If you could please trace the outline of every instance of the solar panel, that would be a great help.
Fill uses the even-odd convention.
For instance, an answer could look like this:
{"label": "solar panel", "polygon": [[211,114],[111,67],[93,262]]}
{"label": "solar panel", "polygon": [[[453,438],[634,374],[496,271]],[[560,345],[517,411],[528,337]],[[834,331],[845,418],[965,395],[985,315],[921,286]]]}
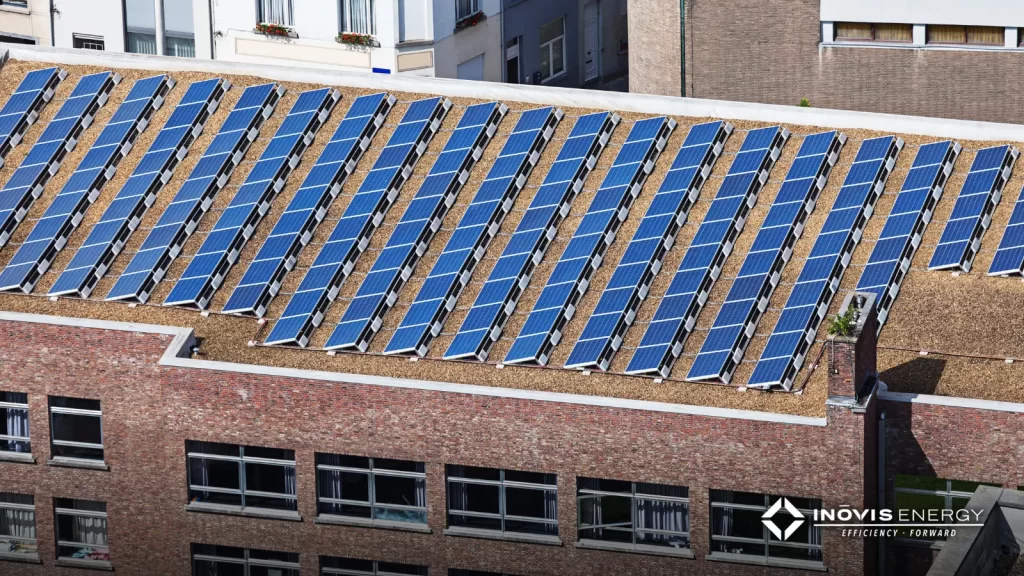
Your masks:
{"label": "solar panel", "polygon": [[245,181],[236,192],[174,286],[165,300],[163,305],[181,305],[205,309],[214,293],[221,283],[276,196],[283,188],[292,170],[301,161],[302,155],[332,111],[341,94],[337,90],[322,88],[301,93],[277,131],[253,166]]}
{"label": "solar panel", "polygon": [[403,117],[349,204],[286,307],[280,319],[276,321],[266,340],[266,345],[285,344],[306,346],[310,335],[321,322],[326,311],[355,265],[357,258],[366,248],[373,232],[378,227],[445,117],[452,104],[448,99],[437,97],[417,101],[410,104]]}
{"label": "solar panel", "polygon": [[399,290],[412,274],[420,256],[425,253],[434,234],[439,228],[448,209],[455,201],[476,162],[481,156],[507,110],[506,105],[491,102],[468,107],[418,190],[348,306],[343,316],[327,341],[325,348],[365,351],[383,322],[383,317],[397,299]]}
{"label": "solar panel", "polygon": [[664,117],[636,121],[577,227],[552,271],[538,299],[505,357],[504,363],[546,365],[552,349],[560,342],[564,327],[575,314],[576,305],[585,293],[593,274],[600,266],[607,250],[613,241],[632,204],[640,192],[676,125],[675,121]]}
{"label": "solar panel", "polygon": [[158,193],[170,179],[177,164],[184,158],[193,142],[202,132],[206,121],[216,108],[230,83],[217,79],[192,83],[131,174],[67,266],[50,289],[50,296],[75,296],[87,298],[136,228]]}
{"label": "solar panel", "polygon": [[860,277],[856,290],[860,292],[870,292],[876,294],[876,308],[878,312],[878,332],[882,329],[892,304],[898,294],[900,287],[936,204],[941,197],[943,189],[961,148],[958,143],[944,141],[921,145],[866,265]]}
{"label": "solar panel", "polygon": [[556,234],[559,224],[569,212],[571,201],[581,189],[620,120],[615,113],[599,112],[579,117],[563,144],[561,149],[500,257],[496,263],[459,330],[443,356],[447,359],[474,358],[481,361],[485,360],[492,345],[500,336],[505,323],[514,310],[519,297],[528,284],[534,268],[542,259],[549,244]]}
{"label": "solar panel", "polygon": [[1024,270],[1024,188],[1014,205],[1009,221],[1004,230],[1003,236],[988,271],[989,276],[999,276],[1020,275]]}
{"label": "solar panel", "polygon": [[787,129],[776,126],[748,131],[743,142],[693,239],[688,247],[668,289],[661,301],[626,369],[628,374],[656,374],[666,378],[692,329],[714,283],[717,279],[738,235],[743,228],[748,214],[790,134]]}
{"label": "solar panel", "polygon": [[284,277],[295,265],[300,251],[307,244],[349,176],[354,170],[396,101],[395,97],[384,93],[378,93],[357,98],[300,187],[260,249],[224,307],[224,312],[247,314],[263,317],[270,303],[279,291]]}
{"label": "solar panel", "polygon": [[284,90],[275,83],[247,87],[224,123],[191,172],[129,263],[107,296],[106,300],[125,300],[145,303],[156,285],[164,276],[167,269],[212,203],[215,196],[226,184],[234,169],[242,159],[251,144],[257,137],[264,122],[272,113]]}
{"label": "solar panel", "polygon": [[596,368],[606,371],[612,358],[621,345],[623,337],[635,318],[637,310],[647,295],[654,278],[661,269],[664,256],[673,244],[678,230],[686,221],[689,213],[733,129],[732,125],[719,121],[692,126],[645,215],[640,223],[565,364],[566,368]]}
{"label": "solar panel", "polygon": [[447,317],[469,280],[476,265],[480,261],[526,182],[563,115],[562,110],[548,107],[526,111],[522,113],[474,198],[456,227],[398,328],[385,349],[384,354],[408,354],[425,355],[430,340],[439,334]]}
{"label": "solar panel", "polygon": [[21,142],[26,131],[37,120],[39,112],[51,100],[58,85],[66,76],[66,72],[58,68],[48,68],[29,72],[12,95],[0,110],[0,167],[4,166],[6,158],[10,151]]}
{"label": "solar panel", "polygon": [[948,219],[929,265],[929,270],[939,270],[957,268],[965,272],[969,272],[984,235],[990,224],[992,215],[1001,198],[1003,189],[1010,176],[1019,151],[1013,147],[1002,145],[983,149],[978,151]]}
{"label": "solar panel", "polygon": [[69,97],[65,100],[57,114],[49,123],[20,165],[0,192],[0,247],[5,245],[34,202],[42,192],[47,182],[58,170],[65,156],[76,148],[78,137],[91,123],[95,114],[106,102],[110,93],[122,77],[109,71],[82,77]]}
{"label": "solar panel", "polygon": [[29,293],[82,220],[86,211],[99,194],[103,186],[113,177],[122,158],[130,151],[137,136],[148,124],[151,117],[162,104],[164,97],[175,83],[167,76],[161,75],[136,81],[130,91],[75,170],[9,262],[0,273],[0,290],[11,290]]}
{"label": "solar panel", "polygon": [[688,381],[717,380],[728,383],[739,364],[776,287],[796,241],[801,235],[806,218],[813,210],[819,195],[826,185],[831,171],[847,138],[844,134],[830,131],[805,137],[784,181],[755,237],[741,267],[687,376]]}
{"label": "solar panel", "polygon": [[784,387],[788,391],[796,374],[800,369],[810,346],[836,292],[877,200],[882,192],[904,142],[892,135],[863,141],[832,206],[787,301],[746,386],[756,388]]}

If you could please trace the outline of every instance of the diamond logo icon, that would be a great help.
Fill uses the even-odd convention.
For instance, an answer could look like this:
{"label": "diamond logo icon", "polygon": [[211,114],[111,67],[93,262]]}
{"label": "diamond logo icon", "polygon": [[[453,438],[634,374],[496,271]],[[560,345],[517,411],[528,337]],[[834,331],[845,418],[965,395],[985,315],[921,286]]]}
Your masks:
{"label": "diamond logo icon", "polygon": [[[762,522],[777,539],[785,541],[805,522],[805,516],[786,498],[779,498],[762,516]],[[793,519],[784,532],[772,521],[773,517],[782,511],[783,508]]]}

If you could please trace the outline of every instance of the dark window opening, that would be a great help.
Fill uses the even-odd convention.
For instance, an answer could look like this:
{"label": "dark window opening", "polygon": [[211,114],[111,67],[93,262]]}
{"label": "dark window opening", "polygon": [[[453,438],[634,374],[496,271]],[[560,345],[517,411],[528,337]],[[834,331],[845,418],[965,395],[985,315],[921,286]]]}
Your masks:
{"label": "dark window opening", "polygon": [[[758,557],[767,564],[774,559],[802,561],[820,563],[822,559],[822,532],[820,527],[812,524],[811,519],[814,509],[821,509],[821,501],[817,499],[786,497],[775,495],[715,490],[711,490],[711,556],[728,557],[736,554],[747,560]],[[762,521],[763,515],[781,500],[783,505],[770,519],[782,534],[792,525],[801,522],[787,538],[778,538]],[[785,506],[786,501],[802,515],[802,519],[794,517]]]}
{"label": "dark window opening", "polygon": [[299,554],[204,544],[192,544],[193,576],[300,576]]}
{"label": "dark window opening", "polygon": [[426,523],[426,479],[424,463],[391,459],[325,454],[316,454],[317,472],[318,508],[319,514],[355,517],[383,521]]}
{"label": "dark window opening", "polygon": [[290,511],[297,511],[296,465],[294,451],[288,450],[205,442],[188,441],[186,445],[189,476],[189,501],[195,503],[204,503],[244,508],[259,508]]}
{"label": "dark window opening", "polygon": [[506,532],[516,532],[558,536],[556,475],[455,465],[448,465],[447,470],[449,526]]}
{"label": "dark window opening", "polygon": [[63,397],[50,397],[51,439],[52,457],[57,458],[86,459],[103,461],[104,456],[101,404],[99,400],[80,399]]}
{"label": "dark window opening", "polygon": [[427,576],[429,571],[427,566],[422,566],[398,563],[346,558],[326,557],[321,557],[321,576],[343,575],[348,576],[395,576],[400,575]]}
{"label": "dark window opening", "polygon": [[28,398],[26,393],[0,392],[0,451],[23,453],[31,453],[28,411]]}
{"label": "dark window opening", "polygon": [[55,513],[58,557],[70,559],[103,562],[110,562],[110,557],[107,535],[107,512],[105,503],[85,500],[58,498],[55,502]]}
{"label": "dark window opening", "polygon": [[899,43],[913,43],[913,25],[907,24],[871,23],[849,22],[837,22],[834,26],[835,36],[834,40],[838,42],[876,42]]}
{"label": "dark window opening", "polygon": [[689,500],[687,487],[586,478],[578,478],[578,514],[579,536],[580,540],[596,540],[636,546],[655,546],[681,549],[689,547]]}
{"label": "dark window opening", "polygon": [[105,45],[104,38],[100,36],[96,36],[77,34],[73,34],[73,48],[103,51],[105,50]]}
{"label": "dark window opening", "polygon": [[38,558],[36,531],[34,499],[33,495],[28,495],[0,492],[0,554],[13,555],[23,555],[29,557]]}

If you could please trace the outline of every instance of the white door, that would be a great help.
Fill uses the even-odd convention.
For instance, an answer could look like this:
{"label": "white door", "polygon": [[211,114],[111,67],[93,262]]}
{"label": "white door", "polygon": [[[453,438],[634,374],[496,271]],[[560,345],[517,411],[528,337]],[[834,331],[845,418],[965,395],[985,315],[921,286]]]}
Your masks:
{"label": "white door", "polygon": [[597,78],[600,74],[599,29],[599,6],[598,2],[590,2],[585,4],[583,13],[584,17],[584,81],[588,82]]}

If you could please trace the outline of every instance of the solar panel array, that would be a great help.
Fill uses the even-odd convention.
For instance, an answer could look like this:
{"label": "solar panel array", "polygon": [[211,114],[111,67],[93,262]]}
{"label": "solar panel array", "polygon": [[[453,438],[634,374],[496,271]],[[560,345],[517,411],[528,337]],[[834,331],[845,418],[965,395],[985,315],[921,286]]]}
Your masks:
{"label": "solar panel array", "polygon": [[88,297],[136,228],[158,193],[172,177],[175,168],[188,152],[190,146],[202,132],[206,121],[216,109],[229,83],[218,78],[191,84],[146,152],[88,236],[51,288],[48,295]]}
{"label": "solar panel array", "polygon": [[903,144],[901,139],[889,136],[863,141],[809,254],[777,322],[746,386],[756,388],[781,386],[788,390],[800,368],[831,303],[878,198],[882,193]]}
{"label": "solar panel array", "polygon": [[620,347],[625,334],[635,318],[638,308],[648,294],[651,284],[661,268],[664,256],[673,244],[679,228],[685,224],[689,213],[733,129],[732,125],[718,120],[692,127],[632,238],[565,364],[566,368],[596,368],[606,371],[613,356]]}
{"label": "solar panel array", "polygon": [[744,140],[692,241],[687,249],[671,283],[626,369],[628,374],[649,374],[667,377],[674,362],[681,352],[686,339],[691,331],[714,283],[717,279],[738,235],[743,229],[749,210],[755,205],[758,193],[766,181],[790,134],[787,129],[775,126],[748,131]]}
{"label": "solar panel array", "polygon": [[468,107],[393,231],[325,345],[326,349],[343,349],[364,351],[382,324],[384,315],[397,300],[399,290],[412,274],[419,259],[426,251],[435,232],[439,229],[445,215],[468,179],[472,168],[481,156],[507,111],[506,105],[491,102]]}
{"label": "solar panel array", "polygon": [[7,154],[21,142],[26,131],[36,120],[42,108],[51,100],[58,85],[66,76],[66,72],[58,68],[49,68],[29,72],[22,81],[0,111],[0,167],[4,167]]}
{"label": "solar panel array", "polygon": [[615,113],[599,112],[579,117],[563,144],[559,153],[482,288],[468,314],[444,355],[445,359],[474,358],[481,361],[485,360],[493,343],[499,339],[505,323],[514,310],[519,297],[528,284],[535,266],[541,261],[548,246],[556,235],[559,224],[569,212],[572,199],[579,193],[620,119]]}
{"label": "solar panel array", "polygon": [[527,363],[546,365],[551,351],[560,341],[564,327],[574,315],[576,306],[588,288],[591,277],[599,267],[621,224],[625,220],[634,201],[640,192],[676,125],[675,121],[664,117],[658,117],[636,121],[577,227],[557,262],[540,295],[504,360],[506,364]]}
{"label": "solar panel array", "polygon": [[217,192],[225,186],[231,174],[257,136],[264,122],[272,113],[284,90],[275,83],[247,87],[221,128],[129,263],[107,296],[108,300],[146,301],[210,206]]}
{"label": "solar panel array", "polygon": [[858,282],[857,291],[875,293],[878,315],[879,333],[883,327],[890,308],[895,299],[936,204],[941,197],[943,189],[961,148],[957,142],[945,141],[921,145],[866,265]]}
{"label": "solar panel array", "polygon": [[300,251],[310,240],[314,231],[326,215],[328,209],[353,171],[395,103],[395,96],[379,93],[356,98],[344,118],[253,260],[224,307],[224,312],[247,314],[263,317],[270,303],[279,291],[284,277],[295,265]]}
{"label": "solar panel array", "polygon": [[448,315],[454,308],[459,296],[514,203],[563,115],[562,110],[548,107],[523,112],[479,189],[438,258],[385,350],[384,354],[408,354],[425,355],[430,341],[439,334]]}
{"label": "solar panel array", "polygon": [[306,346],[311,334],[321,322],[324,314],[354,267],[357,259],[367,246],[374,230],[378,227],[453,104],[446,98],[429,98],[411,103],[402,119],[359,188],[286,307],[280,319],[275,323],[266,340],[266,344],[288,344]]}
{"label": "solar panel array", "polygon": [[82,77],[54,117],[49,123],[20,165],[0,191],[0,247],[5,245],[34,202],[42,192],[47,182],[58,170],[66,154],[73,151],[82,132],[89,127],[97,110],[106,103],[110,93],[121,78],[110,72],[103,72]]}
{"label": "solar panel array", "polygon": [[205,309],[207,305],[276,196],[284,187],[288,177],[301,160],[302,156],[333,109],[341,94],[337,90],[324,88],[302,92],[261,155],[214,225],[165,300],[163,305],[182,305]]}
{"label": "solar panel array", "polygon": [[805,137],[794,161],[753,241],[718,313],[687,376],[690,381],[716,380],[728,383],[740,362],[789,260],[795,243],[802,233],[804,223],[813,209],[846,140],[843,134],[831,131]]}
{"label": "solar panel array", "polygon": [[1000,276],[1019,275],[1024,273],[1024,190],[1022,190],[1013,208],[1011,215],[987,274],[993,276]]}
{"label": "solar panel array", "polygon": [[1016,148],[1003,145],[983,149],[978,151],[954,205],[929,265],[929,270],[939,270],[957,268],[965,272],[969,272],[984,235],[991,222],[992,215],[1001,198],[1003,189],[1010,176],[1019,152]]}
{"label": "solar panel array", "polygon": [[148,124],[151,117],[162,104],[166,94],[175,84],[166,74],[137,81],[75,170],[9,262],[0,273],[0,290],[12,290],[30,293],[39,278],[49,267],[56,255],[64,246],[105,184],[113,177],[122,158],[130,151],[137,136]]}

